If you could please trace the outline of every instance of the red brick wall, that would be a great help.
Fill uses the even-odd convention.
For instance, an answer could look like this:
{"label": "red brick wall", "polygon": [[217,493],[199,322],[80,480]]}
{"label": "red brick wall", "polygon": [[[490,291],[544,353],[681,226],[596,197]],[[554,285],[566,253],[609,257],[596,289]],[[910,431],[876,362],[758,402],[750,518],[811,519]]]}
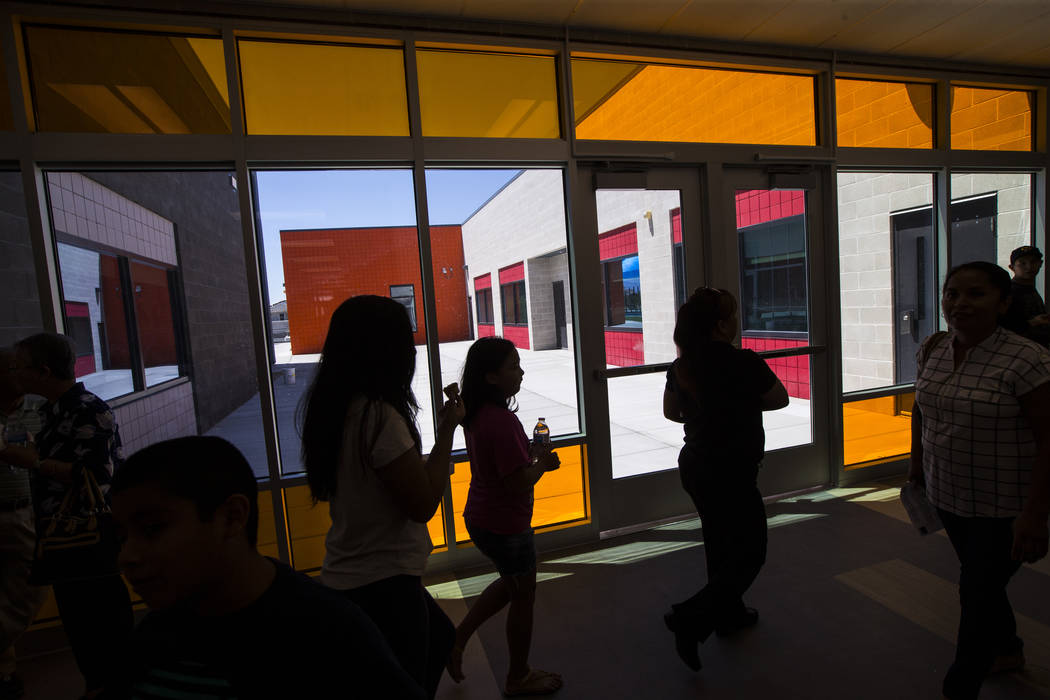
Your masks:
{"label": "red brick wall", "polygon": [[[414,341],[418,344],[426,342],[417,232],[415,227],[381,227],[375,228],[298,230],[280,231],[290,334],[293,354],[320,353],[327,332],[330,316],[337,306],[348,297],[363,294],[389,296],[391,285],[412,284],[414,288],[417,330]],[[458,226],[434,226],[430,228],[439,342],[445,342],[469,339],[466,288],[461,230]]]}
{"label": "red brick wall", "polygon": [[749,191],[738,191],[736,195],[736,221],[737,228],[741,228],[805,213],[805,192],[800,190],[751,190]]}
{"label": "red brick wall", "polygon": [[600,260],[604,261],[616,258],[637,254],[637,233],[635,224],[631,223],[599,235]]}
{"label": "red brick wall", "polygon": [[513,343],[518,349],[530,349],[529,338],[529,330],[527,326],[515,326],[503,325],[503,337]]}
{"label": "red brick wall", "polygon": [[132,261],[130,265],[133,285],[140,290],[135,292],[135,307],[144,366],[149,367],[178,364],[177,358],[170,295],[166,270]]}
{"label": "red brick wall", "polygon": [[[767,363],[784,385],[790,396],[803,399],[810,399],[810,379],[809,356],[797,356],[766,359]],[[742,339],[742,347],[758,352],[801,347],[808,344],[803,340],[755,337],[749,336]]]}
{"label": "red brick wall", "polygon": [[477,334],[479,338],[482,337],[493,337],[496,335],[495,328],[495,324],[484,324],[478,323],[478,330]]}
{"label": "red brick wall", "polygon": [[509,283],[524,280],[524,262],[520,262],[513,265],[503,268],[499,270],[499,278],[501,286]]}
{"label": "red brick wall", "polygon": [[474,285],[475,291],[487,289],[491,288],[491,273],[486,273],[486,274],[476,277],[474,281]]}
{"label": "red brick wall", "polygon": [[605,330],[606,363],[615,366],[632,366],[644,364],[643,334],[639,332],[613,331]]}
{"label": "red brick wall", "polygon": [[[94,352],[77,356],[75,362],[75,376],[80,377],[94,373],[96,369],[94,357]],[[90,324],[90,312],[88,304],[84,302],[65,301],[64,304],[65,313],[67,318],[88,318]],[[85,348],[77,347],[78,352],[85,352]]]}
{"label": "red brick wall", "polygon": [[117,258],[110,255],[100,255],[100,281],[102,314],[106,338],[99,339],[108,349],[109,366],[103,369],[127,369],[131,368],[128,337],[119,269]]}
{"label": "red brick wall", "polygon": [[670,214],[671,218],[672,238],[673,245],[674,244],[682,243],[681,211],[681,210],[679,207],[671,210]]}

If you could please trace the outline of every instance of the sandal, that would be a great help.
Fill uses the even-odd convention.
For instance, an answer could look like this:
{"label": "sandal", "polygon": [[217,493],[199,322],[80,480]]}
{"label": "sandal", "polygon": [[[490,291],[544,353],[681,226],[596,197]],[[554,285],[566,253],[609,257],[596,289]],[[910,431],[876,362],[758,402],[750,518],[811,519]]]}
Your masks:
{"label": "sandal", "polygon": [[465,677],[462,668],[464,649],[458,645],[454,645],[451,649],[449,659],[446,665],[446,668],[451,679],[456,683],[460,683]]}
{"label": "sandal", "polygon": [[506,696],[549,694],[555,692],[561,688],[563,684],[562,677],[558,674],[531,668],[522,678],[515,680],[507,680],[504,692]]}

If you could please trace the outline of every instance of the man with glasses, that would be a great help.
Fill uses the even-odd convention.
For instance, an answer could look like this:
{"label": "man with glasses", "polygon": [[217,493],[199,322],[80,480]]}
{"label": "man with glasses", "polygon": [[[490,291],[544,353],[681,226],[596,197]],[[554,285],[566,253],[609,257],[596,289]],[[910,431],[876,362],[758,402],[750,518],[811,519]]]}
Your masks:
{"label": "man with glasses", "polygon": [[[0,700],[17,698],[23,695],[23,683],[16,673],[14,643],[30,624],[42,600],[45,589],[28,583],[33,557],[35,536],[29,476],[26,470],[0,460],[0,571],[4,572],[0,580]],[[42,417],[39,410],[43,403],[42,397],[26,397],[14,374],[15,359],[13,351],[7,348],[0,348],[0,451],[8,445],[23,446],[31,442],[42,427]]]}

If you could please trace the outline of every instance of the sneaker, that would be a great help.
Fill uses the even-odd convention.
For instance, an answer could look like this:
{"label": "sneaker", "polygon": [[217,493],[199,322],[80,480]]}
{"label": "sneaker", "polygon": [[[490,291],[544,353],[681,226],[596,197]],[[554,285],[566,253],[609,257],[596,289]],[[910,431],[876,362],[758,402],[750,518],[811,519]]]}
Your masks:
{"label": "sneaker", "polygon": [[754,626],[757,622],[759,616],[757,610],[753,608],[746,607],[741,613],[734,618],[716,625],[715,632],[719,637],[728,637],[742,629]]}
{"label": "sneaker", "polygon": [[0,700],[15,700],[24,696],[24,685],[22,679],[16,674],[12,674],[0,676]]}

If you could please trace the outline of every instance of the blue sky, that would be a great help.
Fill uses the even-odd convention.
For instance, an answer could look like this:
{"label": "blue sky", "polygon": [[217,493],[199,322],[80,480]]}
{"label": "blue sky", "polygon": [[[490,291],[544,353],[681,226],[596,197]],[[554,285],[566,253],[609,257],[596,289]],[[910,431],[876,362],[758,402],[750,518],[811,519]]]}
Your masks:
{"label": "blue sky", "polygon": [[[299,171],[258,171],[256,178],[270,304],[285,299],[283,269],[280,247],[280,231],[289,229],[409,226],[417,224],[411,170],[331,170]],[[519,170],[428,170],[426,174],[429,219],[433,225],[462,223],[515,175]]]}

